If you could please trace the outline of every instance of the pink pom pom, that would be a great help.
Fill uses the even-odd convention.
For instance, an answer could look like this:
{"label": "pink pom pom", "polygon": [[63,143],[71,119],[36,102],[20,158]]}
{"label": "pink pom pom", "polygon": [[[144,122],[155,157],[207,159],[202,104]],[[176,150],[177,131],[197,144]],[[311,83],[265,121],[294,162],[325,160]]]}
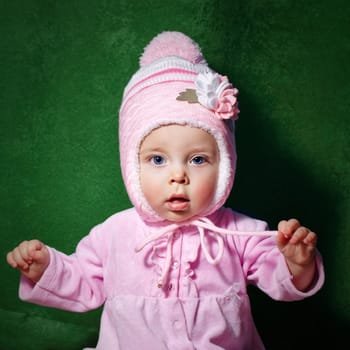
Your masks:
{"label": "pink pom pom", "polygon": [[144,52],[140,59],[140,65],[141,67],[149,64],[158,59],[165,57],[172,56],[176,56],[184,59],[196,64],[201,63],[206,64],[205,60],[202,55],[200,47],[190,38],[184,34],[180,32],[170,31],[166,31],[159,34],[145,47]]}

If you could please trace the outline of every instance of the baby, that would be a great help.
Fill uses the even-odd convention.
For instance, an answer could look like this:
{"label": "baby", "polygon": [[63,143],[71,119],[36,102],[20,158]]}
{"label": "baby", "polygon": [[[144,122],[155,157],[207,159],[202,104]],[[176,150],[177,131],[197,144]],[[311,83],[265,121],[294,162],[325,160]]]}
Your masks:
{"label": "baby", "polygon": [[265,348],[253,321],[247,289],[248,284],[256,285],[273,299],[287,301],[300,300],[315,294],[324,284],[324,272],[321,256],[316,248],[317,235],[294,219],[280,221],[277,231],[269,231],[265,222],[244,215],[224,206],[233,185],[236,163],[236,151],[234,139],[234,124],[238,117],[237,89],[232,86],[228,79],[209,68],[197,44],[181,32],[164,32],[157,35],[145,49],[140,61],[140,67],[125,88],[119,120],[120,159],[123,177],[133,207],[114,215],[92,229],[90,233],[79,242],[75,253],[69,256],[35,239],[23,242],[6,256],[8,263],[21,271],[20,299],[42,305],[73,311],[81,312],[104,306],[96,349],[104,350],[117,349],[135,350],[236,349],[258,350]]}

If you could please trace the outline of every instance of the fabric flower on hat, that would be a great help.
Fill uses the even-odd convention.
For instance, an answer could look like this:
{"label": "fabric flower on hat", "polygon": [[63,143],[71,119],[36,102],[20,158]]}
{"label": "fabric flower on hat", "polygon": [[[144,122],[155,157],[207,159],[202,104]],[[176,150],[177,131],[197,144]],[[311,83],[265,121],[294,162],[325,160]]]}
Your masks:
{"label": "fabric flower on hat", "polygon": [[205,73],[199,73],[195,81],[196,93],[199,103],[214,112],[217,118],[222,119],[230,119],[234,120],[238,119],[239,110],[237,106],[237,99],[238,89],[234,88],[226,76],[222,76],[217,73],[214,73],[209,71]]}

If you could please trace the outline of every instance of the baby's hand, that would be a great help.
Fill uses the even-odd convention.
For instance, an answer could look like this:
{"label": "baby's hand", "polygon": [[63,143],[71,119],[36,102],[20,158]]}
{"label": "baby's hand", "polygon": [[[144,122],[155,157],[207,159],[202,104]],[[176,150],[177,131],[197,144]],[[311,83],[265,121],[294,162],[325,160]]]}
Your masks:
{"label": "baby's hand", "polygon": [[298,290],[302,291],[307,290],[312,283],[316,272],[316,264],[315,253],[317,238],[316,234],[305,227],[301,226],[297,219],[291,219],[287,221],[281,221],[278,226],[278,233],[276,239],[276,243],[281,252],[284,256],[289,269],[293,277],[293,283]]}
{"label": "baby's hand", "polygon": [[278,247],[287,260],[291,263],[304,266],[309,264],[313,261],[314,257],[314,251],[316,246],[317,238],[316,234],[305,227],[301,226],[298,220],[294,219],[291,219],[287,221],[284,220],[279,223],[278,228],[278,233],[276,241]]}
{"label": "baby's hand", "polygon": [[16,268],[25,276],[30,279],[34,282],[38,282],[41,277],[49,264],[50,259],[49,252],[46,246],[41,242],[37,240],[32,240],[28,241],[24,241],[21,243],[13,250],[7,254],[7,260],[8,264],[14,268]]}

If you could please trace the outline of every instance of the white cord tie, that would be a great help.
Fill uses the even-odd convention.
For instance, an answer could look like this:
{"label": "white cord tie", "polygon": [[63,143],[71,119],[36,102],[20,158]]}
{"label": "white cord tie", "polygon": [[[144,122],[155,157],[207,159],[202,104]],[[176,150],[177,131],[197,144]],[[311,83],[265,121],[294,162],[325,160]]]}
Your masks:
{"label": "white cord tie", "polygon": [[[201,247],[208,262],[213,265],[217,264],[222,258],[224,251],[224,235],[235,235],[258,236],[276,236],[278,231],[238,231],[221,228],[215,225],[212,221],[205,217],[201,217],[193,220],[180,223],[171,224],[164,228],[159,230],[155,233],[150,235],[134,249],[136,252],[140,252],[145,246],[163,237],[167,237],[167,242],[166,259],[162,273],[157,285],[159,288],[163,288],[164,285],[168,276],[172,260],[172,250],[175,231],[179,228],[189,226],[195,226],[198,230],[200,238]],[[218,251],[216,256],[212,256],[209,251],[207,242],[205,238],[208,231],[212,232],[218,244]]]}

